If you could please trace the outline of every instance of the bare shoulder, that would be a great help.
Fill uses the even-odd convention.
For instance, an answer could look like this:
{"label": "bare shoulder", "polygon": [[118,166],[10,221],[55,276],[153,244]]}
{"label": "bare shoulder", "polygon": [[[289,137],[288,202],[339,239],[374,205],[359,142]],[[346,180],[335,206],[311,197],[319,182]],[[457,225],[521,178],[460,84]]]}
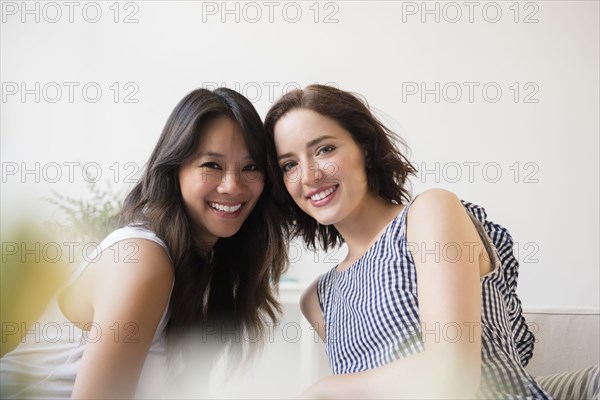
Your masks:
{"label": "bare shoulder", "polygon": [[413,202],[409,210],[409,214],[424,217],[432,212],[437,213],[450,211],[457,209],[462,210],[462,205],[457,195],[450,191],[438,188],[429,189],[419,195]]}
{"label": "bare shoulder", "polygon": [[[101,303],[115,297],[117,293],[126,297],[130,296],[151,295],[168,300],[174,277],[174,269],[170,259],[165,250],[157,243],[150,240],[137,238],[130,238],[118,242],[107,248],[96,258],[89,260],[89,265],[73,284],[61,291],[59,300],[64,313],[71,321],[85,324],[92,321],[93,315]],[[144,286],[148,288],[144,291],[139,290]]]}
{"label": "bare shoulder", "polygon": [[417,235],[455,228],[466,223],[470,224],[470,220],[459,198],[452,192],[442,189],[429,189],[418,196],[413,202],[408,212],[407,217],[408,230],[412,233]]}
{"label": "bare shoulder", "polygon": [[108,273],[112,270],[121,274],[134,274],[144,278],[160,277],[167,278],[173,275],[173,267],[170,259],[164,248],[160,245],[152,240],[140,238],[128,238],[117,242],[103,251],[99,261],[96,269],[102,269],[104,273]]}
{"label": "bare shoulder", "polygon": [[174,267],[165,249],[160,245],[152,240],[139,238],[131,238],[116,243],[112,247],[117,250],[112,252],[113,258],[113,267],[116,267],[119,273],[136,275],[139,279],[164,280],[171,281],[174,275]]}
{"label": "bare shoulder", "polygon": [[103,251],[100,257],[88,266],[84,279],[89,282],[93,280],[94,284],[92,303],[97,303],[107,293],[114,294],[116,290],[120,290],[124,296],[128,292],[133,296],[141,294],[139,289],[147,288],[141,292],[149,292],[152,287],[156,290],[156,294],[170,292],[174,277],[174,269],[171,261],[164,248],[154,241],[140,238],[130,238],[119,241]]}
{"label": "bare shoulder", "polygon": [[441,189],[429,189],[421,194],[416,198],[408,211],[407,218],[407,234],[411,240],[426,241],[435,239],[456,240],[460,238],[465,239],[471,238],[476,241],[478,237],[474,226],[459,198],[453,193],[447,190]]}

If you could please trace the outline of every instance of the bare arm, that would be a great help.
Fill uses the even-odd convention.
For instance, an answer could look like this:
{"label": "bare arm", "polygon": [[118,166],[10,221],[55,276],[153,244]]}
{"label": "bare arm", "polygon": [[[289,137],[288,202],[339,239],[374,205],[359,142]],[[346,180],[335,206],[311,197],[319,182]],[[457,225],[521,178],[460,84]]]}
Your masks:
{"label": "bare arm", "polygon": [[[100,260],[94,265],[97,282],[90,296],[93,309],[93,322],[88,341],[77,376],[72,394],[72,398],[132,398],[135,394],[138,380],[147,354],[159,322],[168,302],[173,280],[173,271],[171,263],[164,250],[156,243],[140,239],[130,239],[113,245],[130,251],[104,251]],[[137,250],[132,256],[131,245]]]}
{"label": "bare arm", "polygon": [[[422,194],[413,204],[408,212],[407,240],[412,244],[412,251],[417,271],[419,310],[425,348],[423,352],[365,372],[329,376],[318,382],[300,396],[308,398],[436,398],[455,397],[459,398],[472,397],[479,386],[481,357],[481,340],[480,319],[481,301],[478,256],[472,256],[473,243],[478,243],[477,249],[483,250],[483,245],[475,228],[460,202],[452,193],[441,190],[431,190]],[[449,251],[452,247],[461,251],[460,257]]]}
{"label": "bare arm", "polygon": [[319,335],[322,340],[325,340],[325,331],[324,320],[319,303],[317,292],[317,286],[319,278],[317,278],[303,293],[300,300],[300,305],[303,315]]}

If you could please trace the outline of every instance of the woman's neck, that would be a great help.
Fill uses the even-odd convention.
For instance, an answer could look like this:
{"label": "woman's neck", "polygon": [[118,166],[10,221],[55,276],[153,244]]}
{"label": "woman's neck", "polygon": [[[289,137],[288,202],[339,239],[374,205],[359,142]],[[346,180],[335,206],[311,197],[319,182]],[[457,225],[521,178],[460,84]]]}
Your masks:
{"label": "woman's neck", "polygon": [[362,256],[369,248],[381,235],[387,226],[400,212],[404,206],[392,203],[379,197],[372,197],[369,201],[365,202],[362,206],[342,221],[338,222],[335,226],[344,239],[348,247],[348,254],[345,260],[340,264],[348,266]]}

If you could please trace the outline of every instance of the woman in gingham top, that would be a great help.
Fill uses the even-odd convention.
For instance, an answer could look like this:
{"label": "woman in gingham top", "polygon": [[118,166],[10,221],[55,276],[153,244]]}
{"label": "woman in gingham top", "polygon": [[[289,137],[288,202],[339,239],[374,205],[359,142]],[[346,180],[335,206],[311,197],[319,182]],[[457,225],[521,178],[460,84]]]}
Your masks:
{"label": "woman in gingham top", "polygon": [[483,208],[459,200],[453,193],[438,189],[428,190],[412,200],[405,186],[414,168],[393,144],[398,138],[372,115],[367,105],[354,95],[332,87],[314,85],[287,93],[274,104],[266,117],[265,126],[270,140],[271,166],[280,179],[274,189],[276,202],[289,217],[288,225],[291,235],[302,237],[313,250],[319,245],[326,250],[345,242],[348,247],[347,257],[334,268],[317,279],[305,292],[301,301],[302,312],[324,340],[333,375],[320,380],[301,395],[310,398],[384,397],[525,398],[550,398],[524,369],[532,354],[533,336],[522,317],[520,302],[516,295],[517,263],[512,254],[512,240],[505,228],[487,221]]}

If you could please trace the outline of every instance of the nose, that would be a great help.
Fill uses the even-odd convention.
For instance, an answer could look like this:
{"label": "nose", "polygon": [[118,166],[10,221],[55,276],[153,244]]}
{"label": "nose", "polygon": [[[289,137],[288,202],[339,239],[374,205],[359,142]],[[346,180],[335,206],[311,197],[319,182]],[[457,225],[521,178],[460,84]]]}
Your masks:
{"label": "nose", "polygon": [[243,186],[240,175],[237,170],[224,170],[222,173],[222,178],[220,183],[217,187],[217,192],[221,194],[237,194],[241,192]]}
{"label": "nose", "polygon": [[305,167],[301,170],[301,180],[302,184],[309,186],[310,185],[320,181],[324,175],[322,170],[320,167],[318,162],[313,162],[311,163],[305,163]]}

